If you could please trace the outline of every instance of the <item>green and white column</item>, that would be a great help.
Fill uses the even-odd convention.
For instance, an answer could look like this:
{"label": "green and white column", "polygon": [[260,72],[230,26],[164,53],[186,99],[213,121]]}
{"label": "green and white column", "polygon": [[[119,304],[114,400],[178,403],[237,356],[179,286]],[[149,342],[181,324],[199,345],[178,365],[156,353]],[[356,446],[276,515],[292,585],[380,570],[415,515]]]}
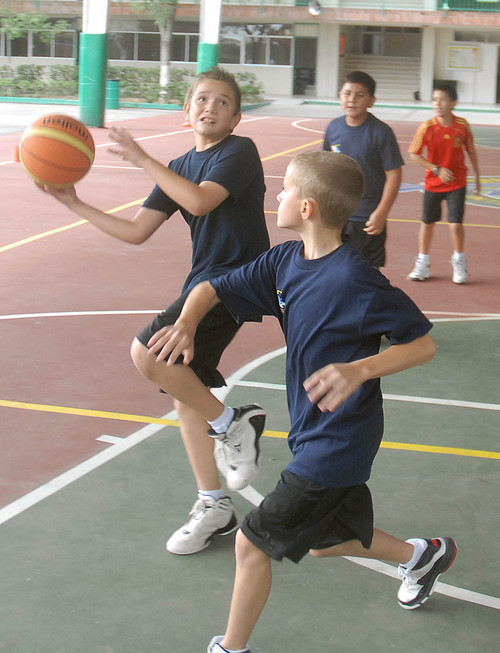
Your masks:
{"label": "green and white column", "polygon": [[103,127],[104,119],[106,92],[106,79],[108,48],[108,0],[83,0],[82,31],[80,42],[79,95],[80,117],[81,122],[88,126]]}
{"label": "green and white column", "polygon": [[199,73],[217,65],[219,61],[219,37],[220,29],[222,0],[201,0],[200,15],[200,40],[198,44],[197,57],[198,66],[196,71]]}

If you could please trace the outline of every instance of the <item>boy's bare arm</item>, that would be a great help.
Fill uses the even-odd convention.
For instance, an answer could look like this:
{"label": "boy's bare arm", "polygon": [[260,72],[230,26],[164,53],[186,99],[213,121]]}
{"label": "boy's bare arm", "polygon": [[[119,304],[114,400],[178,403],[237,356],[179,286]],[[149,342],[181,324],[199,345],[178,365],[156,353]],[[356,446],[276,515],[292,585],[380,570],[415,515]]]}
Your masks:
{"label": "boy's bare arm", "polygon": [[383,230],[388,216],[392,206],[398,194],[401,182],[402,174],[401,168],[397,168],[386,171],[386,179],[381,199],[378,205],[367,221],[365,226],[364,231],[370,235],[375,235],[380,234]]}
{"label": "boy's bare arm", "polygon": [[473,151],[468,153],[469,158],[474,171],[475,177],[475,190],[476,194],[480,194],[481,190],[481,186],[479,166],[477,152]]}
{"label": "boy's bare arm", "polygon": [[133,244],[140,244],[146,241],[163,223],[166,217],[164,213],[151,209],[141,207],[132,220],[121,218],[100,210],[82,201],[77,195],[74,187],[59,189],[38,185],[42,190],[51,195],[78,216],[86,220],[107,234],[126,242]]}
{"label": "boy's bare arm", "polygon": [[209,181],[205,181],[197,184],[179,175],[146,153],[124,128],[111,127],[108,134],[117,143],[109,147],[109,151],[129,161],[138,167],[142,168],[161,189],[175,202],[181,206],[194,216],[200,216],[205,215],[221,204],[230,194],[222,185]]}
{"label": "boy's bare arm", "polygon": [[305,381],[304,386],[310,401],[318,406],[322,412],[333,412],[363,383],[368,380],[389,375],[429,361],[433,358],[436,348],[431,336],[427,334],[407,344],[393,345],[376,355],[349,363],[327,365],[313,374]]}
{"label": "boy's bare arm", "polygon": [[149,353],[156,356],[157,362],[167,360],[167,365],[173,365],[178,357],[182,355],[186,366],[193,359],[194,349],[194,336],[199,323],[206,313],[219,303],[219,299],[209,281],[205,281],[197,285],[188,295],[178,319],[172,326],[164,327],[154,334],[148,343]]}

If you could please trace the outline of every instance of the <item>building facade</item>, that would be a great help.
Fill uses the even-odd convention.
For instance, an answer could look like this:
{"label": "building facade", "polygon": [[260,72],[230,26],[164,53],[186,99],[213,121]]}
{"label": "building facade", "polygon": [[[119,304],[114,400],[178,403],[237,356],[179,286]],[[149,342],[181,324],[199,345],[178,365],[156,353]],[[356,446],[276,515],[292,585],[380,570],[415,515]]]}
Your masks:
{"label": "building facade", "polygon": [[[360,68],[373,75],[377,81],[377,96],[379,100],[403,102],[418,99],[429,101],[435,79],[448,80],[455,84],[462,103],[494,104],[500,102],[500,0],[319,0],[310,13],[307,0],[223,0],[220,41],[220,64],[234,72],[252,72],[263,85],[267,97],[305,95],[328,99],[336,98],[344,73]],[[45,42],[38,35],[29,33],[10,42],[5,34],[0,35],[0,65],[69,63],[77,60],[82,11],[82,0],[17,1],[4,0],[0,14],[41,12],[53,19],[65,19],[72,27]],[[126,0],[110,0],[109,41],[109,65],[153,66],[159,62],[160,40],[158,29],[146,12],[140,13]],[[199,37],[199,1],[178,1],[171,50],[171,60],[174,67],[195,70]]]}

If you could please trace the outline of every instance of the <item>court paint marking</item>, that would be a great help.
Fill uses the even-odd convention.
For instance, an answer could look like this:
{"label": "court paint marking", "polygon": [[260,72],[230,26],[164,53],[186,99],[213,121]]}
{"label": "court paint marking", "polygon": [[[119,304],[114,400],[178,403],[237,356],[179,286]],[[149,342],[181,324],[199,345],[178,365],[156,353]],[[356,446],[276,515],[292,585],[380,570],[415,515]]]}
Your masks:
{"label": "court paint marking", "polygon": [[[68,225],[37,234],[13,243],[0,247],[0,253],[4,252],[49,236],[54,235],[69,230],[87,223],[87,220],[82,219]],[[106,211],[103,213],[112,214],[139,204],[142,204],[146,198],[141,198],[143,199],[136,200]]]}
{"label": "court paint marking", "polygon": [[[383,393],[383,398],[389,400],[417,403],[458,407],[480,409],[487,410],[500,411],[500,404],[495,404],[476,402],[425,397],[389,394]],[[282,384],[255,382],[241,380],[234,383],[235,385],[280,391],[286,391],[286,385]]]}
{"label": "court paint marking", "polygon": [[[10,250],[23,245],[28,244],[43,238],[86,224],[88,220],[80,220],[68,225],[32,236],[10,244],[0,247],[0,253]],[[264,162],[277,157],[284,156],[291,153],[320,143],[322,141],[315,141],[303,145],[262,158],[261,161]],[[142,205],[146,199],[145,197],[103,212],[108,214],[112,214],[133,206]],[[136,141],[174,135],[180,133],[184,133],[184,131],[177,131],[163,134],[148,136],[135,139]],[[117,145],[117,143],[110,142],[99,145],[95,147],[108,147],[111,145]],[[249,122],[266,119],[265,117],[250,119],[244,122]]]}
{"label": "court paint marking", "polygon": [[[164,427],[157,425],[149,424],[130,436],[121,439],[102,452],[62,474],[10,504],[0,510],[0,525],[52,495],[155,434]],[[441,583],[437,583],[435,591],[462,600],[493,608],[500,609],[500,599],[486,595]],[[286,346],[265,354],[245,365],[227,379],[227,386],[216,393],[222,401],[239,380],[263,364],[286,353]],[[345,558],[351,561],[392,577],[397,571],[389,565],[381,562],[356,558]],[[250,486],[238,492],[251,503],[258,505],[263,497],[254,487]],[[172,411],[162,419],[175,421],[176,411]]]}

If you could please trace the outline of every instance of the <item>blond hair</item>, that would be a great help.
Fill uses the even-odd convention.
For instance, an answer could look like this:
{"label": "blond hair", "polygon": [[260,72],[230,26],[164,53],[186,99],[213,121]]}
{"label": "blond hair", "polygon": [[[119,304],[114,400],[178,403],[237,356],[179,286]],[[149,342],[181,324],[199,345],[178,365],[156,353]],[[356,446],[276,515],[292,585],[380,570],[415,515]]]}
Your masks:
{"label": "blond hair", "polygon": [[364,191],[364,178],[360,165],[353,159],[343,154],[326,151],[312,151],[297,155],[291,162],[291,172],[290,176],[298,197],[302,199],[311,199],[316,202],[323,222],[327,225],[338,228],[342,228],[349,217],[359,205]]}

